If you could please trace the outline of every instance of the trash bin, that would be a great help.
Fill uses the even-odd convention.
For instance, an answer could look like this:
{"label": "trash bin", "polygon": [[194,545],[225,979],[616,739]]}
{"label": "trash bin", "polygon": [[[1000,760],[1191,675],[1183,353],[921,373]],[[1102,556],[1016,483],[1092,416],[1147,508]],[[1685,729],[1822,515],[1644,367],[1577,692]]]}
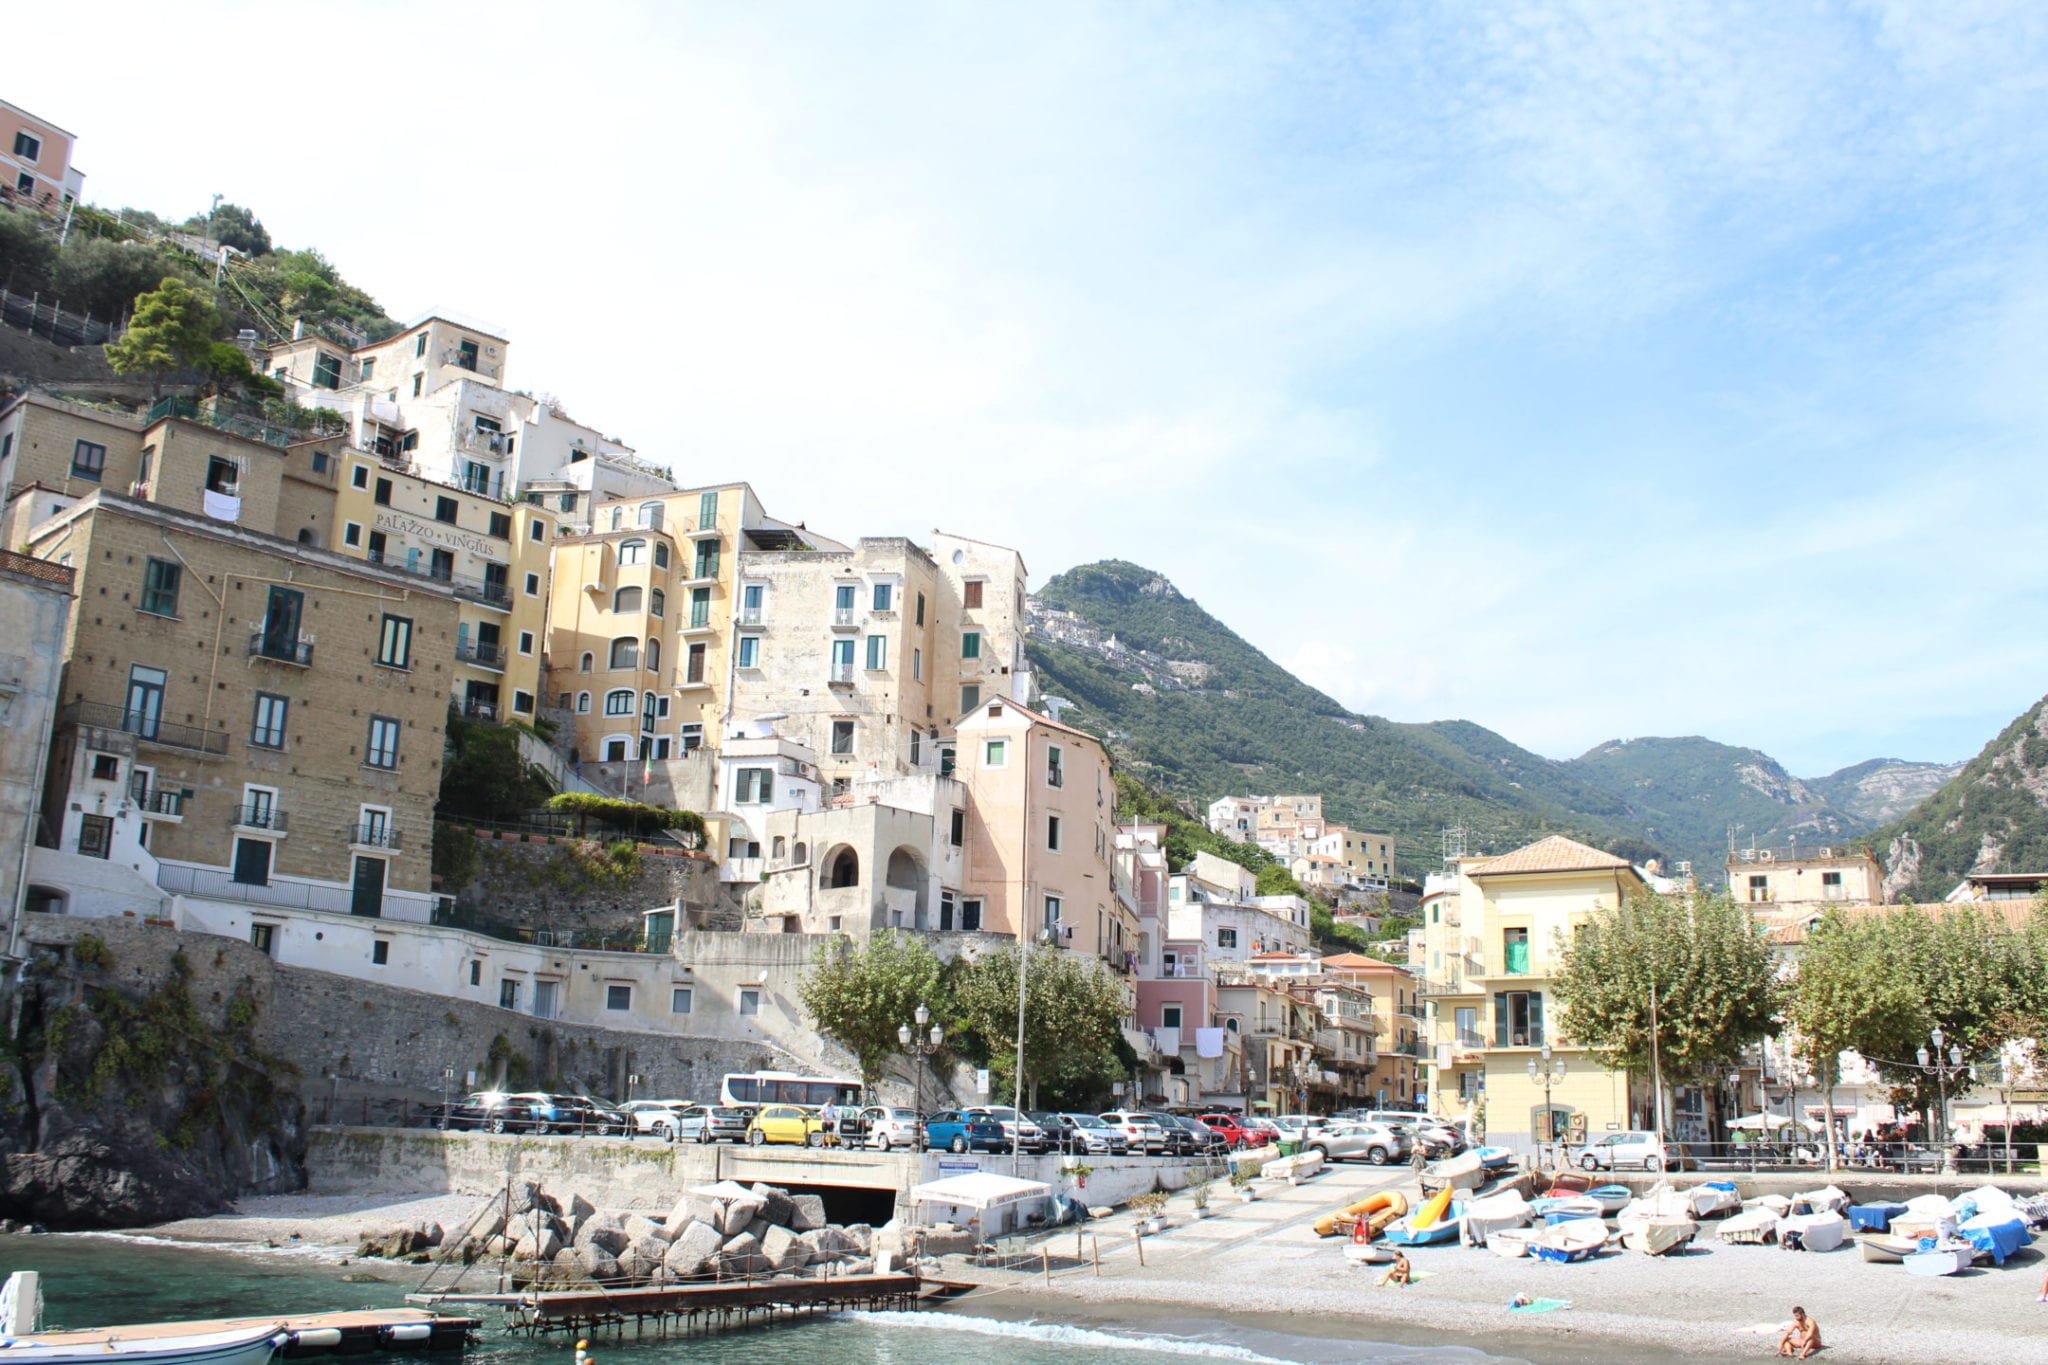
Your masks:
{"label": "trash bin", "polygon": [[1282,1139],[1278,1145],[1281,1157],[1292,1157],[1299,1154],[1302,1145],[1299,1140]]}

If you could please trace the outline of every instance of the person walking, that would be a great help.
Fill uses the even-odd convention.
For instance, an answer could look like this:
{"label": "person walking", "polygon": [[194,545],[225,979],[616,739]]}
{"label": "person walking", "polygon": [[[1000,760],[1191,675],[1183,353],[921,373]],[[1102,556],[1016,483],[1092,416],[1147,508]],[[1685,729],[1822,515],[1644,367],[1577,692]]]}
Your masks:
{"label": "person walking", "polygon": [[826,1145],[837,1145],[838,1110],[829,1098],[820,1108],[819,1116]]}

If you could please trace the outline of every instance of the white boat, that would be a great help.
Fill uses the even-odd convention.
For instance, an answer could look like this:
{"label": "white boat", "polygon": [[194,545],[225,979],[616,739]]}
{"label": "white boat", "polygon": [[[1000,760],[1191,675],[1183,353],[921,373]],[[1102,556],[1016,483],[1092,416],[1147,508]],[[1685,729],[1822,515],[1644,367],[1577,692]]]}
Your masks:
{"label": "white boat", "polygon": [[1528,1249],[1530,1256],[1546,1261],[1573,1262],[1584,1260],[1598,1254],[1606,1245],[1608,1233],[1603,1223],[1596,1219],[1573,1219],[1544,1228],[1529,1244]]}
{"label": "white boat", "polygon": [[1696,1219],[1726,1215],[1741,1207],[1742,1202],[1739,1193],[1731,1186],[1723,1183],[1713,1182],[1692,1186],[1683,1192],[1690,1203],[1690,1211]]}
{"label": "white boat", "polygon": [[1883,1264],[1900,1264],[1906,1256],[1919,1251],[1918,1240],[1881,1233],[1870,1232],[1857,1235],[1856,1240],[1861,1251],[1862,1259],[1867,1262]]}
{"label": "white boat", "polygon": [[1507,1190],[1466,1203],[1465,1236],[1468,1242],[1475,1245],[1486,1245],[1492,1237],[1502,1232],[1522,1228],[1530,1223],[1532,1215],[1530,1203],[1516,1190]]}
{"label": "white boat", "polygon": [[1622,1230],[1622,1239],[1625,1246],[1646,1255],[1662,1255],[1690,1243],[1699,1231],[1699,1225],[1688,1217],[1651,1217],[1627,1223]]}
{"label": "white boat", "polygon": [[1595,1187],[1586,1192],[1586,1197],[1594,1200],[1599,1204],[1603,1215],[1608,1216],[1616,1215],[1634,1199],[1633,1193],[1628,1187],[1616,1184],[1608,1184]]}
{"label": "white boat", "polygon": [[1660,1183],[1648,1192],[1625,1205],[1616,1215],[1617,1224],[1625,1232],[1631,1224],[1653,1220],[1694,1220],[1694,1204],[1688,1193],[1676,1190],[1666,1184]]}
{"label": "white boat", "polygon": [[1921,1276],[1948,1276],[1968,1268],[1971,1264],[1975,1250],[1968,1242],[1946,1243],[1929,1250],[1917,1251],[1905,1255],[1902,1263],[1909,1274]]}
{"label": "white boat", "polygon": [[51,1332],[9,1339],[0,1345],[0,1362],[34,1362],[38,1365],[91,1365],[95,1362],[123,1365],[268,1365],[274,1351],[286,1341],[286,1335],[276,1323],[259,1329],[241,1328],[230,1331],[182,1334],[149,1327],[120,1329],[119,1335],[105,1330]]}
{"label": "white boat", "polygon": [[1454,1189],[1473,1190],[1484,1182],[1485,1174],[1479,1154],[1473,1150],[1429,1164],[1423,1171],[1422,1183],[1425,1191],[1433,1191],[1447,1186]]}
{"label": "white boat", "polygon": [[1606,1214],[1602,1202],[1588,1195],[1566,1195],[1539,1199],[1532,1202],[1531,1207],[1534,1216],[1549,1224],[1557,1224],[1567,1221],[1585,1219],[1599,1220]]}
{"label": "white boat", "polygon": [[1795,1195],[1792,1200],[1792,1212],[1823,1213],[1844,1212],[1850,1203],[1849,1195],[1837,1187],[1830,1185],[1819,1190]]}
{"label": "white boat", "polygon": [[1727,1243],[1762,1245],[1773,1238],[1779,1223],[1778,1215],[1768,1208],[1760,1207],[1745,1210],[1721,1223],[1717,1236]]}
{"label": "white boat", "polygon": [[1836,1211],[1792,1215],[1780,1220],[1777,1230],[1780,1246],[1816,1252],[1831,1251],[1841,1247],[1847,1235],[1848,1221]]}
{"label": "white boat", "polygon": [[1486,1240],[1487,1248],[1503,1258],[1512,1259],[1528,1256],[1530,1245],[1548,1229],[1525,1228],[1494,1231]]}

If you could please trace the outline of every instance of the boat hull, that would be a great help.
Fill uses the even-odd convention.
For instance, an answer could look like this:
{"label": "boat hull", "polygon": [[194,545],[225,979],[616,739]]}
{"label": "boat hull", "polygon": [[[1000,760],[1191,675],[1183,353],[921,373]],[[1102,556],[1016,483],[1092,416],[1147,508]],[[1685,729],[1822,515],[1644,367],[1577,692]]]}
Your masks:
{"label": "boat hull", "polygon": [[1918,1276],[1946,1276],[1960,1272],[1971,1265],[1975,1249],[1967,1245],[1957,1248],[1939,1248],[1911,1253],[1905,1256],[1902,1263],[1908,1273]]}
{"label": "boat hull", "polygon": [[1690,1219],[1655,1219],[1629,1225],[1623,1232],[1623,1243],[1630,1249],[1646,1255],[1663,1255],[1689,1244],[1698,1233],[1698,1224]]}
{"label": "boat hull", "polygon": [[181,1336],[111,1338],[104,1332],[48,1333],[17,1339],[5,1349],[5,1358],[43,1365],[267,1365],[286,1335],[274,1324],[263,1329]]}

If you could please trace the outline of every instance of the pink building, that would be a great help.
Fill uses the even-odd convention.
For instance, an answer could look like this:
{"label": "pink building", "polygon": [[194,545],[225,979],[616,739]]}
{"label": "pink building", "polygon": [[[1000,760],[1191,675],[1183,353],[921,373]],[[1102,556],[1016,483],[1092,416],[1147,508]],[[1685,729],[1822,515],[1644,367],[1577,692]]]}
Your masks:
{"label": "pink building", "polygon": [[31,206],[56,213],[81,196],[83,174],[71,165],[76,136],[0,99],[0,203]]}

